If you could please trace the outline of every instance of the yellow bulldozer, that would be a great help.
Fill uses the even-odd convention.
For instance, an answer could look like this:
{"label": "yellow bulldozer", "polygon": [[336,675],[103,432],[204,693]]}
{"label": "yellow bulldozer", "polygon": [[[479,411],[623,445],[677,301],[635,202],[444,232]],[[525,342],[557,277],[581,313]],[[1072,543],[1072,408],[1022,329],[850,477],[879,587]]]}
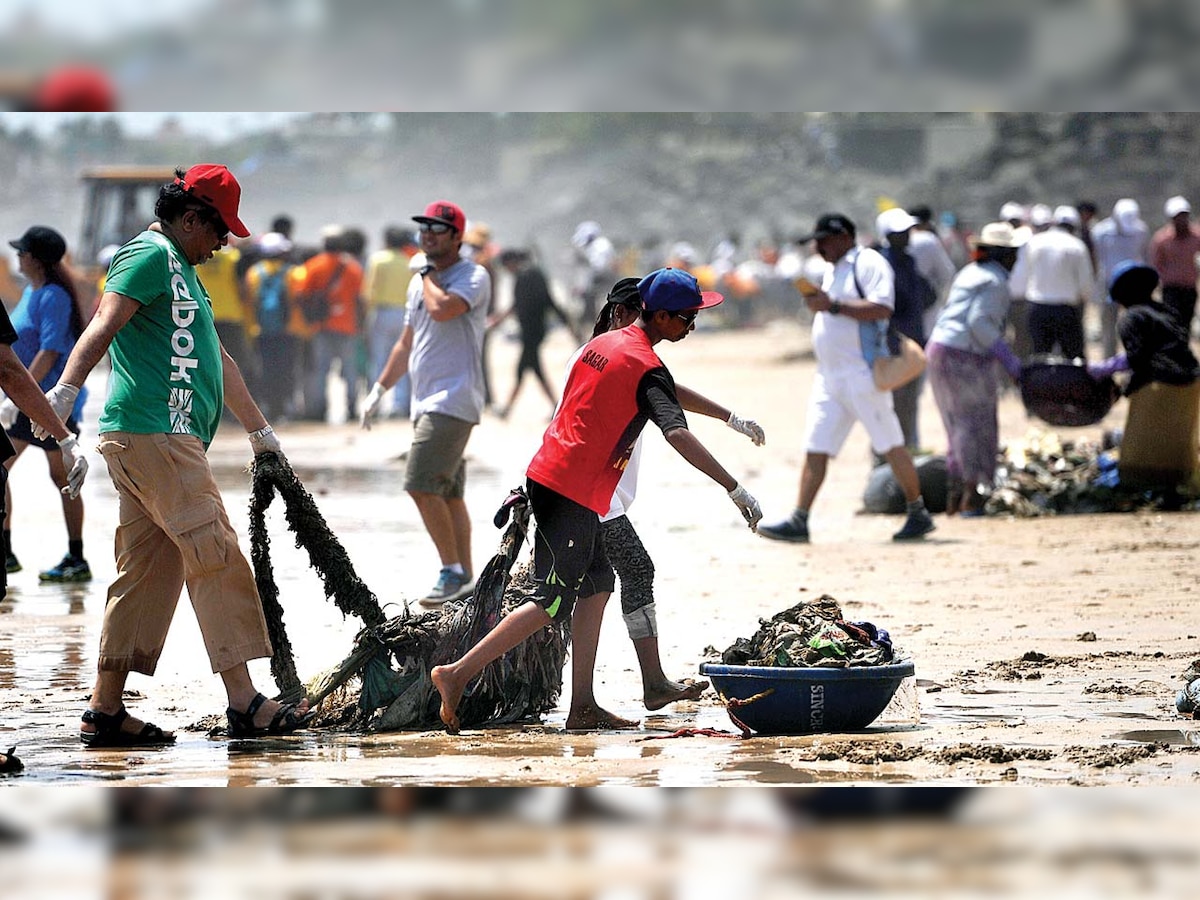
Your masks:
{"label": "yellow bulldozer", "polygon": [[[67,262],[75,277],[81,311],[87,321],[99,299],[99,287],[107,266],[104,251],[118,247],[146,228],[154,219],[154,208],[161,185],[173,179],[174,169],[168,166],[101,166],[82,170],[80,177],[84,185],[84,210],[81,234],[77,242],[69,242]],[[21,295],[25,283],[8,257],[0,255],[0,296],[11,309]]]}
{"label": "yellow bulldozer", "polygon": [[80,176],[85,189],[83,222],[79,241],[72,250],[71,258],[77,281],[81,301],[90,313],[99,298],[99,285],[107,266],[101,252],[120,246],[145,229],[154,219],[154,208],[161,186],[174,178],[174,169],[169,166],[99,166],[83,170]]}

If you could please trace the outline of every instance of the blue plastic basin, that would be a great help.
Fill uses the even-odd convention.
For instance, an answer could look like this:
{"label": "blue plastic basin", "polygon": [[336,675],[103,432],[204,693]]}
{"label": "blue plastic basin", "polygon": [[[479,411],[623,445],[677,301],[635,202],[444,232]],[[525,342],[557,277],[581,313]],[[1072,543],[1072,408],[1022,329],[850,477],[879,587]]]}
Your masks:
{"label": "blue plastic basin", "polygon": [[762,667],[702,663],[699,672],[711,680],[713,686],[724,700],[735,699],[744,700],[765,692],[766,696],[733,710],[733,714],[755,732],[763,734],[796,734],[859,730],[871,724],[887,706],[904,678],[914,676],[915,668],[912,660],[902,660],[889,665],[846,668]]}

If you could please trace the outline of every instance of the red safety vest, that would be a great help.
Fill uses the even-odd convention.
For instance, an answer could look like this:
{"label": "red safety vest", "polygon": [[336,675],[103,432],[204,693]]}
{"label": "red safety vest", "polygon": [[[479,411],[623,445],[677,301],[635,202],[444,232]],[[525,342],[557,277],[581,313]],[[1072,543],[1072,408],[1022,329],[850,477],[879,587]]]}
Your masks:
{"label": "red safety vest", "polygon": [[613,494],[648,417],[637,406],[637,387],[646,373],[664,366],[641,327],[633,326],[600,335],[589,342],[570,372],[559,409],[544,435],[542,444],[526,471],[529,478],[602,515],[609,510]]}

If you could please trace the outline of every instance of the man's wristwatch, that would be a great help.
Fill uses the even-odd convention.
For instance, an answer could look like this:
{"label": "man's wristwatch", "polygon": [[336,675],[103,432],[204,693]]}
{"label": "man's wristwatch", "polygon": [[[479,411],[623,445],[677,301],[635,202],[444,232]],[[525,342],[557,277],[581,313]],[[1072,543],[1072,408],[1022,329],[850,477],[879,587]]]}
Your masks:
{"label": "man's wristwatch", "polygon": [[830,302],[829,311],[831,314],[836,315],[840,314],[842,309],[842,305],[841,301],[835,299]]}
{"label": "man's wristwatch", "polygon": [[432,264],[428,264],[422,268],[419,273],[422,278],[426,277],[436,270],[436,267]]}

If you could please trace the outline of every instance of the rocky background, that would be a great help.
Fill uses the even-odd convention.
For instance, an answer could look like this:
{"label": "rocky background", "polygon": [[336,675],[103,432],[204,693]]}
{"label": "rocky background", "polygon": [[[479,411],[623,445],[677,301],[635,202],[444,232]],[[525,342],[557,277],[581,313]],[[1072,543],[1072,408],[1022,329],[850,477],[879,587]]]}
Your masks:
{"label": "rocky background", "polygon": [[70,120],[49,135],[13,126],[0,135],[0,236],[16,237],[31,223],[49,224],[78,240],[85,196],[78,174],[89,165],[227,163],[244,182],[243,218],[256,233],[265,230],[271,217],[285,211],[294,217],[301,242],[316,242],[322,227],[334,223],[362,228],[376,248],[384,225],[401,222],[436,197],[455,199],[473,219],[490,223],[498,243],[534,245],[550,268],[570,266],[569,234],[579,221],[594,218],[619,245],[645,249],[687,239],[705,256],[722,237],[735,236],[746,254],[760,241],[787,242],[808,228],[820,212],[837,208],[867,225],[883,203],[927,203],[937,211],[953,211],[968,230],[994,218],[1003,201],[1062,203],[1091,198],[1105,213],[1120,196],[1137,197],[1151,226],[1160,224],[1162,200],[1179,192],[1199,200],[1200,115],[1183,113],[1046,114],[920,113],[676,113],[478,113],[312,113],[223,140],[209,139],[184,112],[150,138],[125,135],[118,119],[95,117]]}

